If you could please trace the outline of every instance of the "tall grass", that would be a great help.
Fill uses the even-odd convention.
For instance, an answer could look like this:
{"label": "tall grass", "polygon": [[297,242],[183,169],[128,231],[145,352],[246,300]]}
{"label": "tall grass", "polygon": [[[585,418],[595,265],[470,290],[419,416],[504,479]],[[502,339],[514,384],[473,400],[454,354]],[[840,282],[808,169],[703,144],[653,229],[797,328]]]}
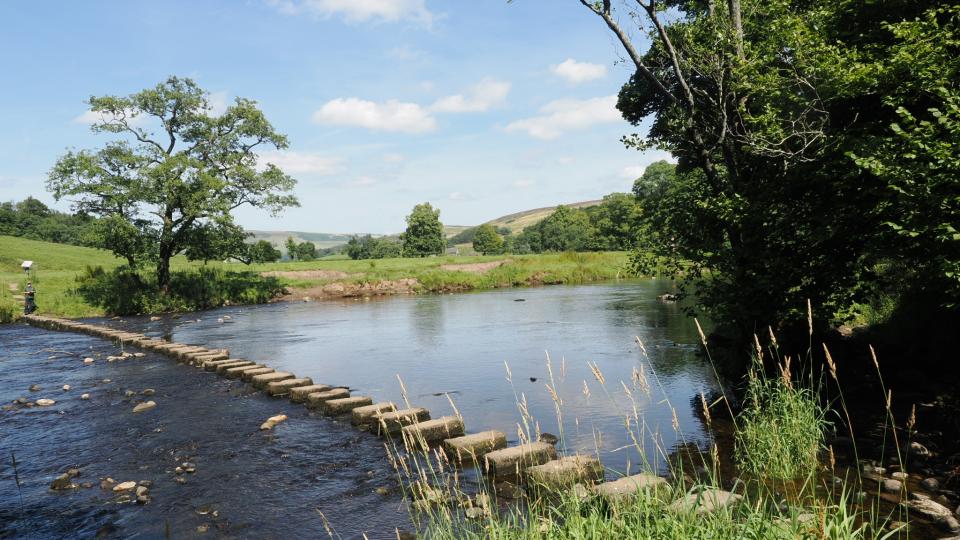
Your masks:
{"label": "tall grass", "polygon": [[[643,466],[639,472],[656,475],[659,457],[670,466],[662,488],[639,490],[631,496],[611,499],[599,496],[588,485],[552,491],[526,483],[519,500],[498,501],[498,487],[479,463],[472,465],[476,480],[466,481],[472,466],[459,467],[450,456],[420,440],[405,438],[388,442],[386,447],[421,537],[445,539],[596,539],[619,538],[650,539],[887,539],[899,534],[875,505],[863,504],[853,481],[835,484],[831,474],[835,465],[831,450],[828,464],[817,459],[823,453],[827,411],[821,396],[822,382],[809,375],[800,378],[791,373],[790,360],[780,360],[778,376],[769,376],[761,369],[763,353],[759,351],[747,383],[747,400],[734,421],[735,455],[742,479],[722,478],[718,447],[685,453],[675,449],[688,447],[676,421],[674,427],[680,445],[672,450],[664,447],[658,434],[645,421],[636,397],[661,385],[654,371],[653,386],[645,378],[643,369],[635,370],[630,382],[620,381],[609,387],[604,375],[595,364],[590,369],[615,408],[614,395],[623,392],[630,400],[633,409],[625,413],[625,427]],[[729,489],[741,498],[739,503],[708,511],[678,502],[686,498],[709,499],[711,491],[732,485]],[[540,424],[530,415],[524,396],[519,393],[517,433],[521,443],[536,439]],[[562,397],[556,394],[552,368],[547,360],[551,380],[547,387],[556,405],[557,425],[562,425]],[[706,424],[712,423],[711,405],[701,396]],[[785,495],[782,489],[785,480],[792,480],[793,492]],[[646,455],[647,440],[654,441],[656,455]],[[608,471],[606,476],[614,478],[628,471]],[[507,364],[507,378],[512,386],[512,375]]]}
{"label": "tall grass", "polygon": [[811,384],[803,385],[794,383],[791,372],[791,358],[787,357],[779,364],[780,376],[768,376],[759,356],[754,356],[754,361],[748,373],[744,408],[739,416],[735,437],[735,457],[741,471],[757,478],[766,477],[779,480],[796,479],[816,472],[819,465],[818,455],[824,448],[824,432],[827,427],[826,412],[821,402],[817,385]]}

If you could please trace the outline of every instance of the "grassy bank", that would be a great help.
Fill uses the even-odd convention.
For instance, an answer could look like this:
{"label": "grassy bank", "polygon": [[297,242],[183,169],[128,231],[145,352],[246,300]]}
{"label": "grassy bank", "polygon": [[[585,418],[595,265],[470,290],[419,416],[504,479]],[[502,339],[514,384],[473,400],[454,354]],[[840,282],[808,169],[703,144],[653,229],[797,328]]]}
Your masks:
{"label": "grassy bank", "polygon": [[[414,259],[349,260],[339,259],[247,265],[236,263],[193,263],[180,256],[171,261],[182,299],[160,303],[150,297],[150,267],[144,268],[137,277],[118,275],[111,271],[123,268],[124,262],[106,251],[0,235],[0,322],[7,322],[22,312],[22,292],[28,279],[19,266],[23,260],[33,260],[35,265],[31,278],[37,290],[37,301],[40,314],[77,317],[147,310],[197,309],[229,303],[254,303],[268,300],[284,288],[293,295],[317,297],[390,293],[394,292],[429,293],[544,284],[584,283],[624,277],[627,253],[571,253],[513,256],[463,257],[449,256]],[[99,267],[107,272],[88,271]],[[331,284],[343,285],[330,291]],[[79,287],[78,278],[87,285]]]}

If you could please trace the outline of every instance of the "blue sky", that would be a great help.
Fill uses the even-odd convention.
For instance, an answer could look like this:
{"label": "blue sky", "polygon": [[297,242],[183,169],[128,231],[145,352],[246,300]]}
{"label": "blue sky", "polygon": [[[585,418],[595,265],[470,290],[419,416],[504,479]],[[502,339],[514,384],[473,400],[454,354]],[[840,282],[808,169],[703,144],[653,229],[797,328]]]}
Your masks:
{"label": "blue sky", "polygon": [[4,80],[0,88],[0,200],[17,200],[31,194],[52,203],[43,186],[47,172],[66,148],[95,148],[109,139],[89,132],[84,101],[91,95],[128,94],[156,84],[170,75],[189,76],[210,92],[218,107],[239,96],[255,99],[278,130],[290,138],[289,150],[263,155],[299,180],[296,192],[303,205],[274,218],[259,210],[241,210],[238,221],[251,229],[390,233],[404,229],[404,217],[416,203],[428,201],[440,208],[444,223],[471,225],[519,210],[602,197],[611,191],[627,191],[644,166],[667,154],[626,150],[618,139],[633,130],[613,108],[617,91],[631,73],[603,22],[572,0],[268,0],[201,1],[5,2],[0,9],[0,62]]}

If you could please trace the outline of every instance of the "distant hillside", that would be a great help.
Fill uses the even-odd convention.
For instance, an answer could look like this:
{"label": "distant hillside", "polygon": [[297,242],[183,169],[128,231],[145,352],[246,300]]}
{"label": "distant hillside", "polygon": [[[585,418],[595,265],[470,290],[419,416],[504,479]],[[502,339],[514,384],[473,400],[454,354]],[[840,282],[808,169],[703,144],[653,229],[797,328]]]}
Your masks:
{"label": "distant hillside", "polygon": [[[486,222],[496,227],[505,227],[510,229],[512,233],[518,233],[531,226],[543,220],[555,211],[558,206],[551,206],[518,212],[500,217]],[[584,208],[598,205],[603,201],[599,200],[593,200],[562,205],[573,208]]]}
{"label": "distant hillside", "polygon": [[[325,249],[346,244],[352,236],[357,235],[361,236],[367,233],[322,233],[295,231],[264,231],[250,230],[253,235],[252,240],[267,240],[282,251],[287,238],[292,236],[296,242],[310,241],[314,243],[318,249]],[[558,206],[551,206],[518,212],[500,217],[486,222],[497,227],[505,227],[510,229],[512,233],[518,233],[531,226],[543,220],[555,210]],[[444,235],[448,240],[475,227],[460,225],[444,225]],[[564,205],[573,208],[583,208],[601,204],[601,199],[573,203]],[[371,234],[375,237],[385,237],[399,239],[399,233],[388,235]]]}

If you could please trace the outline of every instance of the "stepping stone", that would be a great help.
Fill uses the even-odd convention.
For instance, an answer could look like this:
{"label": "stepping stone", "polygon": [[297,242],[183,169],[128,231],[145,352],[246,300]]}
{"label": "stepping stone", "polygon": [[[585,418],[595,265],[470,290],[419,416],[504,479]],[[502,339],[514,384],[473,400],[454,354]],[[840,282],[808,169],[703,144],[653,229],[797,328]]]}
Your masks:
{"label": "stepping stone", "polygon": [[221,364],[216,367],[214,371],[222,375],[227,369],[232,368],[255,366],[255,362],[245,360],[241,360],[236,362],[231,363],[227,363]]}
{"label": "stepping stone", "polygon": [[187,354],[187,362],[196,366],[203,366],[205,362],[214,361],[223,359],[225,360],[232,359],[228,353],[222,352],[211,352],[213,353],[193,354]]}
{"label": "stepping stone", "polygon": [[358,426],[371,424],[376,421],[375,416],[383,412],[391,412],[396,410],[396,406],[390,402],[383,402],[354,408],[351,413],[351,423]]}
{"label": "stepping stone", "polygon": [[443,440],[443,448],[446,454],[457,462],[466,463],[475,462],[489,452],[506,447],[507,441],[504,433],[496,430],[492,430]]}
{"label": "stepping stone", "polygon": [[726,491],[718,489],[707,489],[699,493],[692,493],[671,503],[667,508],[672,511],[679,512],[689,512],[694,511],[698,514],[708,513],[722,508],[734,506],[740,502],[742,496]]}
{"label": "stepping stone", "polygon": [[419,407],[405,409],[389,412],[385,412],[375,415],[378,428],[378,434],[383,435],[399,433],[403,427],[418,422],[426,421],[430,419],[430,414],[427,409]]}
{"label": "stepping stone", "polygon": [[485,470],[495,476],[518,476],[519,472],[531,466],[542,464],[557,458],[557,453],[555,447],[549,443],[541,442],[533,442],[489,452],[484,456]]}
{"label": "stepping stone", "polygon": [[293,373],[285,372],[273,372],[253,376],[251,381],[255,388],[261,389],[265,388],[269,383],[296,378]]}
{"label": "stepping stone", "polygon": [[323,392],[331,389],[330,386],[322,384],[314,384],[290,389],[289,397],[290,401],[297,403],[301,403],[306,401],[309,394]]}
{"label": "stepping stone", "polygon": [[252,365],[243,366],[235,367],[230,367],[223,371],[223,374],[228,378],[239,378],[244,372],[249,371],[255,369],[260,369],[266,367],[264,364],[256,364]]}
{"label": "stepping stone", "polygon": [[630,501],[642,491],[647,490],[658,490],[669,486],[665,479],[655,475],[646,473],[639,474],[625,477],[612,481],[603,483],[594,487],[594,492],[598,495],[612,502]]}
{"label": "stepping stone", "polygon": [[331,416],[336,416],[349,413],[354,409],[358,407],[372,405],[372,398],[361,396],[354,396],[345,398],[331,399],[323,402],[322,406],[323,414]]}
{"label": "stepping stone", "polygon": [[454,416],[444,416],[439,418],[416,423],[403,427],[401,431],[405,440],[421,445],[425,444],[427,447],[441,443],[445,439],[462,436],[464,433],[464,424],[461,418]]}
{"label": "stepping stone", "polygon": [[252,381],[253,377],[260,375],[275,373],[275,369],[268,367],[264,367],[257,369],[250,369],[246,371],[242,372],[240,376],[242,380],[247,381]]}
{"label": "stepping stone", "polygon": [[325,402],[334,399],[340,399],[349,397],[350,393],[347,389],[339,388],[332,389],[320,392],[314,392],[307,395],[306,402],[308,408],[317,408],[322,409]]}
{"label": "stepping stone", "polygon": [[224,364],[229,364],[237,362],[242,362],[242,359],[232,358],[234,359],[227,359],[213,360],[205,362],[201,364],[204,370],[209,371],[216,371],[217,367]]}
{"label": "stepping stone", "polygon": [[604,475],[604,467],[595,456],[578,455],[566,456],[538,465],[526,468],[526,472],[531,483],[551,489],[569,488],[576,484],[592,484],[602,480]]}
{"label": "stepping stone", "polygon": [[267,393],[272,396],[279,396],[288,394],[293,387],[308,386],[313,384],[312,378],[295,378],[284,380],[271,382],[267,384],[266,389]]}

